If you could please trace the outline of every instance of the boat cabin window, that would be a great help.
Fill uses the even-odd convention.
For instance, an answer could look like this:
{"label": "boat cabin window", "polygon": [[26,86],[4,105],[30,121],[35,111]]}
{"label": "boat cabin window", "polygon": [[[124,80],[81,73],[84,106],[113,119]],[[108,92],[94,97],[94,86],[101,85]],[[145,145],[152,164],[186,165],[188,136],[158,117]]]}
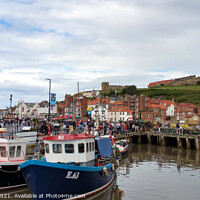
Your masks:
{"label": "boat cabin window", "polygon": [[86,147],[86,152],[90,151],[88,150],[89,148],[89,144],[87,142]]}
{"label": "boat cabin window", "polygon": [[56,153],[62,153],[62,148],[61,144],[53,144],[53,152]]}
{"label": "boat cabin window", "polygon": [[79,153],[84,153],[84,143],[79,143],[78,146]]}
{"label": "boat cabin window", "polygon": [[0,146],[0,156],[2,157],[6,157],[6,147],[2,146]]}
{"label": "boat cabin window", "polygon": [[17,146],[16,157],[20,157],[21,155],[21,146]]}
{"label": "boat cabin window", "polygon": [[92,142],[92,151],[94,151],[94,142]]}
{"label": "boat cabin window", "polygon": [[46,153],[49,153],[49,144],[45,144],[45,149]]}
{"label": "boat cabin window", "polygon": [[65,153],[74,153],[74,144],[65,144]]}
{"label": "boat cabin window", "polygon": [[90,153],[92,149],[91,145],[91,141],[89,144],[90,149],[89,147],[89,149]]}
{"label": "boat cabin window", "polygon": [[15,154],[15,146],[10,146],[9,149],[9,154],[10,158],[13,158]]}

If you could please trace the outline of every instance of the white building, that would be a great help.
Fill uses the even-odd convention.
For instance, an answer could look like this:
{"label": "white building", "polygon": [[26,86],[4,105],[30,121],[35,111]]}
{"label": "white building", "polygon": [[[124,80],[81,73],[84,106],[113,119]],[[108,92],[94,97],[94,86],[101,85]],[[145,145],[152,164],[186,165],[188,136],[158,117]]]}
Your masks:
{"label": "white building", "polygon": [[[19,101],[17,106],[16,107],[16,113],[19,117],[20,118],[47,118],[49,109],[48,106],[49,104],[47,103],[42,106],[40,106],[37,102],[35,103],[27,103],[22,100],[20,101]],[[56,106],[51,106],[50,111],[51,116],[56,116],[57,114],[57,104],[54,105]]]}
{"label": "white building", "polygon": [[176,105],[175,105],[174,101],[170,100],[161,100],[161,105],[165,106],[166,110],[166,116],[174,117],[175,115],[175,109]]}
{"label": "white building", "polygon": [[106,105],[106,107],[102,105],[96,105],[96,107],[91,110],[91,119],[95,120],[96,122],[103,121],[107,121],[109,120],[108,115],[108,105]]}
{"label": "white building", "polygon": [[116,122],[131,120],[133,119],[132,115],[132,111],[127,108],[123,106],[114,106],[110,109],[109,110],[108,115],[109,121]]}
{"label": "white building", "polygon": [[98,90],[93,90],[91,91],[85,91],[81,94],[84,96],[88,98],[91,98],[96,97],[101,94],[100,93]]}

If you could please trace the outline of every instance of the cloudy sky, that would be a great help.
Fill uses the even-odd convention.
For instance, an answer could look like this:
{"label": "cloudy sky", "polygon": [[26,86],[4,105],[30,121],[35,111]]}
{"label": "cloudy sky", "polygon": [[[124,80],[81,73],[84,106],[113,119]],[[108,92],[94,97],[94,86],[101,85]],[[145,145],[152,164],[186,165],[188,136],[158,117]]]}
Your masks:
{"label": "cloudy sky", "polygon": [[148,83],[165,79],[177,78],[182,76],[193,75],[199,76],[200,54],[200,0],[166,0],[0,0],[0,108],[4,108],[10,105],[9,100],[11,93],[13,96],[13,106],[20,100],[27,102],[39,102],[43,100],[48,100],[48,92],[49,82],[44,78],[51,78],[52,82],[52,92],[57,93],[57,100],[63,100],[66,93],[73,94],[77,92],[77,81],[80,85],[80,91],[96,89],[101,89],[101,82],[108,81],[112,84],[122,84],[120,85],[135,84],[138,88],[147,87]]}

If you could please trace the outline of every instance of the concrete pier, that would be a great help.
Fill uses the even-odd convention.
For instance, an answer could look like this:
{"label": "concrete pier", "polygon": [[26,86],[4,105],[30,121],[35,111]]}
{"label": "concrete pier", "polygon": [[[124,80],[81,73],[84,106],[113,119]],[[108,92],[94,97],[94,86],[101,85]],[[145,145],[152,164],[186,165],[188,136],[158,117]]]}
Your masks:
{"label": "concrete pier", "polygon": [[[200,135],[192,135],[188,134],[182,135],[173,134],[165,133],[150,133],[152,132],[136,133],[131,132],[127,134],[127,138],[132,138],[128,140],[131,141],[134,143],[141,143],[156,144],[164,146],[169,145],[177,146],[179,148],[195,149],[200,151]],[[123,134],[117,134],[116,137],[120,139],[121,138],[125,138],[125,135]]]}

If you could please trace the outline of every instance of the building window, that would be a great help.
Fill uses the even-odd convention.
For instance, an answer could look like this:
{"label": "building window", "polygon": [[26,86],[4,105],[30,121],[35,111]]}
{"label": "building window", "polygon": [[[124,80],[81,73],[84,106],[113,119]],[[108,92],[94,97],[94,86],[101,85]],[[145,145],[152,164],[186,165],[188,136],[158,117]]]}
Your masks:
{"label": "building window", "polygon": [[0,156],[2,157],[6,157],[6,147],[2,146],[0,146]]}
{"label": "building window", "polygon": [[79,143],[78,145],[78,149],[79,153],[84,153],[84,143]]}
{"label": "building window", "polygon": [[53,144],[53,153],[62,153],[62,148],[61,144]]}
{"label": "building window", "polygon": [[17,146],[16,157],[20,157],[21,155],[21,146]]}
{"label": "building window", "polygon": [[65,144],[65,153],[74,153],[74,144]]}
{"label": "building window", "polygon": [[147,118],[150,118],[152,116],[149,114],[147,114]]}
{"label": "building window", "polygon": [[9,149],[9,154],[10,158],[13,158],[15,154],[15,146],[10,146]]}

